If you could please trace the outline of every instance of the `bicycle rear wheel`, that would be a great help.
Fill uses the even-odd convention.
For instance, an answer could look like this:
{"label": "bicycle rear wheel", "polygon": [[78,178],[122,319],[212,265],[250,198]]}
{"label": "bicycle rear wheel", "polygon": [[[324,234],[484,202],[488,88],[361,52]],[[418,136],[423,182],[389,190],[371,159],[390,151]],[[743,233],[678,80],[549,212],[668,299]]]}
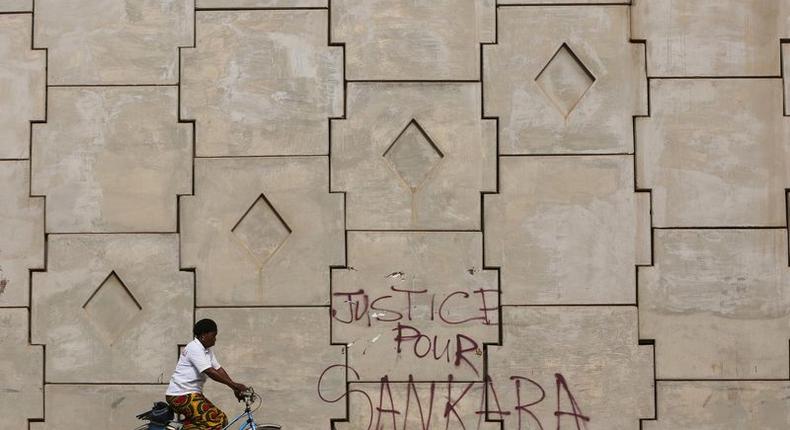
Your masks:
{"label": "bicycle rear wheel", "polygon": [[165,430],[177,430],[181,428],[180,424],[175,424],[171,423],[166,426],[153,426],[149,423],[140,426],[134,429],[135,430],[150,430],[153,428],[162,428]]}

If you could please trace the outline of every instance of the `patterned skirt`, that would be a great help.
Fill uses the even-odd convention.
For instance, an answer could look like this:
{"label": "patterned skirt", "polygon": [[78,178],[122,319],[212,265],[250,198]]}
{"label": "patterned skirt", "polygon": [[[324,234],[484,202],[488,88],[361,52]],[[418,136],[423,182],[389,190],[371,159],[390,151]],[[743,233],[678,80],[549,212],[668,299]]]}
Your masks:
{"label": "patterned skirt", "polygon": [[169,406],[173,409],[175,413],[185,416],[184,425],[182,430],[221,430],[228,424],[226,415],[210,401],[204,397],[202,393],[191,393],[179,396],[166,396],[166,400]]}

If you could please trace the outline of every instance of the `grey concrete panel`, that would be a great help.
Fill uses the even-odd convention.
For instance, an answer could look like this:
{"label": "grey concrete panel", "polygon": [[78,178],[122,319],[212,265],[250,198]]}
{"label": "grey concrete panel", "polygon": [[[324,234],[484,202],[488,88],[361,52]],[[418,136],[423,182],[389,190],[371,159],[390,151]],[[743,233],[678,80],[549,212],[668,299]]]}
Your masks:
{"label": "grey concrete panel", "polygon": [[[0,16],[0,79],[0,94],[3,98],[3,109],[0,109],[0,158],[29,158],[30,120],[44,120],[45,92],[45,74],[46,60],[44,52],[31,50],[32,31],[30,14],[21,15],[10,14]],[[0,7],[1,12],[6,5],[13,9],[13,3],[8,5],[4,3]]]}
{"label": "grey concrete panel", "polygon": [[348,228],[356,229],[480,229],[480,192],[496,190],[496,125],[494,121],[482,120],[480,112],[480,88],[478,84],[432,83],[356,83],[348,85],[348,119],[332,121],[332,190],[347,192]]}
{"label": "grey concrete panel", "polygon": [[787,399],[790,395],[790,383],[783,381],[659,381],[657,387],[658,421],[645,421],[643,430],[666,430],[684,428],[692,428],[698,430],[775,430],[786,429],[790,424],[790,404]]}
{"label": "grey concrete panel", "polygon": [[196,196],[183,197],[181,205],[182,234],[181,238],[182,266],[196,269],[198,305],[324,305],[329,303],[329,267],[344,264],[343,195],[328,193],[328,166],[326,157],[284,158],[196,159]]}
{"label": "grey concrete panel", "polygon": [[790,164],[786,163],[790,141],[790,123],[783,115],[782,81],[778,79],[691,79],[687,80],[651,80],[651,117],[636,119],[638,186],[652,189],[654,222],[655,227],[739,226],[786,226],[785,189],[790,183]]}
{"label": "grey concrete panel", "polygon": [[353,232],[348,235],[349,268],[333,271],[332,307],[333,341],[348,344],[348,364],[358,372],[361,381],[377,381],[386,374],[393,381],[408,381],[410,374],[416,380],[430,380],[438,375],[454,374],[457,380],[469,381],[483,380],[483,344],[496,342],[498,333],[498,284],[496,271],[482,270],[481,246],[482,240],[480,233],[406,232]]}
{"label": "grey concrete panel", "polygon": [[347,78],[355,80],[460,80],[479,79],[480,71],[479,60],[480,52],[479,43],[493,42],[495,25],[495,2],[491,0],[472,0],[459,2],[451,0],[414,1],[410,0],[337,0],[331,2],[331,30],[332,42],[346,44],[346,56]]}
{"label": "grey concrete panel", "polygon": [[116,0],[37,0],[35,4],[35,47],[48,48],[48,84],[176,84],[178,79],[178,47],[193,45],[194,29],[194,0],[146,0],[138,1]]}
{"label": "grey concrete panel", "polygon": [[788,378],[788,341],[790,330],[790,291],[787,287],[790,270],[787,266],[787,231],[783,229],[760,230],[656,230],[655,235],[655,266],[639,268],[640,333],[642,337],[656,340],[656,369],[658,378],[730,379],[773,378]]}
{"label": "grey concrete panel", "polygon": [[497,5],[512,5],[516,6],[521,5],[561,5],[565,4],[576,5],[592,5],[601,4],[605,5],[620,4],[627,5],[631,4],[632,0],[497,0]]}
{"label": "grey concrete panel", "polygon": [[[262,398],[262,406],[255,418],[259,422],[275,422],[288,429],[329,429],[329,419],[342,416],[345,410],[345,404],[341,402],[330,403],[321,399],[318,390],[319,386],[327,398],[345,390],[345,378],[342,373],[332,372],[323,373],[325,369],[335,363],[342,363],[345,359],[343,347],[329,345],[329,315],[326,308],[260,308],[256,309],[198,309],[196,318],[213,318],[218,324],[218,340],[214,350],[221,365],[237,381],[252,386]],[[232,419],[243,410],[228,387],[214,382],[207,382],[205,394]]]}
{"label": "grey concrete panel", "polygon": [[49,109],[48,122],[33,127],[32,162],[32,193],[47,196],[47,232],[175,232],[177,221],[177,195],[190,193],[191,175],[192,134],[190,125],[177,123],[177,89],[165,87],[70,87],[49,89]]}
{"label": "grey concrete panel", "polygon": [[503,286],[503,304],[548,304],[635,303],[636,264],[649,263],[649,207],[647,194],[633,192],[633,162],[631,156],[575,156],[571,157],[502,157],[500,161],[500,194],[485,195],[486,265],[501,266]]}
{"label": "grey concrete panel", "polygon": [[34,0],[6,0],[0,4],[0,12],[31,12],[33,7],[32,4]]}
{"label": "grey concrete panel", "polygon": [[196,120],[196,155],[201,156],[302,155],[328,153],[328,118],[343,116],[343,71],[342,48],[327,46],[327,11],[261,10],[249,11],[197,12],[197,48],[183,50],[182,117]]}
{"label": "grey concrete panel", "polygon": [[29,269],[43,269],[45,240],[44,231],[44,198],[29,198],[29,161],[0,161],[0,223],[0,291],[0,306],[29,306]]}
{"label": "grey concrete panel", "polygon": [[[609,429],[639,429],[639,419],[653,417],[653,368],[651,347],[638,345],[637,322],[637,308],[633,306],[603,307],[559,307],[504,307],[502,316],[503,328],[503,346],[493,346],[488,349],[489,371],[503,409],[508,409],[507,405],[521,405],[522,409],[510,407],[511,414],[503,417],[506,428],[582,428],[590,430]],[[489,411],[494,397],[489,395]]]}
{"label": "grey concrete panel", "polygon": [[632,9],[634,37],[647,40],[648,76],[777,76],[780,72],[780,52],[776,45],[780,38],[786,38],[790,33],[787,19],[790,3],[785,0],[770,1],[758,0],[709,0],[686,2],[667,0],[634,0]]}
{"label": "grey concrete panel", "polygon": [[[788,100],[790,100],[790,87],[786,85],[783,85],[784,91],[784,114],[787,115],[788,111],[787,107],[788,105]],[[785,78],[790,78],[790,64],[788,64],[783,62],[783,67],[781,73],[784,82]],[[781,48],[783,57],[790,58],[790,44],[786,43],[782,43]]]}
{"label": "grey concrete panel", "polygon": [[189,343],[192,323],[193,289],[193,275],[178,269],[178,239],[176,235],[108,235],[94,234],[90,235],[49,235],[47,271],[33,275],[32,320],[32,341],[47,346],[46,373],[48,382],[81,383],[155,383],[167,382],[175,366],[178,353],[177,345]]}
{"label": "grey concrete panel", "polygon": [[200,8],[287,8],[327,7],[328,0],[196,0],[195,7]]}
{"label": "grey concrete panel", "polygon": [[31,423],[31,430],[70,430],[83,427],[100,428],[135,429],[144,423],[135,418],[136,415],[149,410],[155,401],[164,401],[165,385],[47,385],[46,389],[47,407],[47,414],[46,421],[42,423]]}
{"label": "grey concrete panel", "polygon": [[43,389],[43,347],[28,345],[28,311],[24,309],[0,309],[0,369],[4,369],[0,373],[0,414],[3,418],[3,428],[12,429],[26,429],[27,419],[32,418],[39,419],[43,417],[43,402],[44,398]]}
{"label": "grey concrete panel", "polygon": [[642,45],[628,42],[630,37],[628,7],[622,6],[585,7],[571,6],[499,8],[498,44],[484,47],[483,67],[485,88],[484,115],[500,117],[500,154],[633,153],[632,116],[647,114],[647,93],[644,69],[644,49]]}

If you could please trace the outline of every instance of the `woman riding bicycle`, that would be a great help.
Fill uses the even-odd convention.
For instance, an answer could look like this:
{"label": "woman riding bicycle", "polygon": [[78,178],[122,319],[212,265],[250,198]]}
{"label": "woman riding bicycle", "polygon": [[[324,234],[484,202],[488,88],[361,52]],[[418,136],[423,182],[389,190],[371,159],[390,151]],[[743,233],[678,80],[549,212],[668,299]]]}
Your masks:
{"label": "woman riding bicycle", "polygon": [[193,333],[195,337],[183,350],[166,392],[166,400],[169,406],[177,413],[185,416],[183,430],[220,430],[227,425],[227,416],[201,393],[207,377],[231,387],[237,398],[241,398],[243,393],[248,388],[243,384],[234,382],[217,360],[211,348],[216,343],[217,325],[212,319],[202,319],[194,325]]}

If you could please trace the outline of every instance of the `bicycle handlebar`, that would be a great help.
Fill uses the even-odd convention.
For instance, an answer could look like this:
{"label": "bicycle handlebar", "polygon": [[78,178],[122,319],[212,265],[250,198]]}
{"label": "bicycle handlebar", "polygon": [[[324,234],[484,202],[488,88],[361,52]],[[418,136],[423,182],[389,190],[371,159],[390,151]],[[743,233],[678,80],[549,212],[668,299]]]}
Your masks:
{"label": "bicycle handlebar", "polygon": [[248,387],[248,389],[242,392],[241,393],[241,397],[239,400],[239,402],[243,401],[252,403],[253,402],[259,397],[255,392],[253,388],[254,387]]}

